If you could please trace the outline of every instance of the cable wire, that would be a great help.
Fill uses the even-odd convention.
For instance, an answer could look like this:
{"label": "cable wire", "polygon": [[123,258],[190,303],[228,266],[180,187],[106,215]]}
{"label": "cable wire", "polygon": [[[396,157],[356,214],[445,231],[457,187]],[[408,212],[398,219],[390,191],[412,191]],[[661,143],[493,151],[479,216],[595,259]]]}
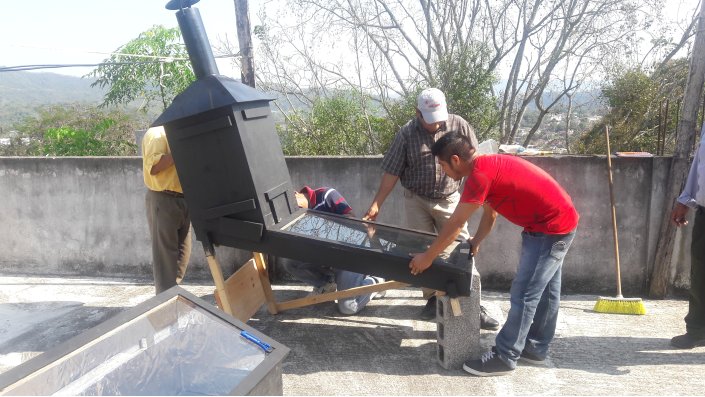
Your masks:
{"label": "cable wire", "polygon": [[[26,71],[48,69],[82,67],[95,67],[109,65],[127,65],[150,64],[168,63],[178,61],[186,61],[189,59],[183,58],[163,57],[149,56],[145,56],[130,54],[120,54],[124,56],[136,56],[158,58],[160,59],[157,61],[147,61],[117,62],[105,62],[89,64],[45,64],[23,65],[0,67],[0,72],[9,72]],[[215,56],[215,58],[230,58],[237,57],[240,55],[223,55]]]}

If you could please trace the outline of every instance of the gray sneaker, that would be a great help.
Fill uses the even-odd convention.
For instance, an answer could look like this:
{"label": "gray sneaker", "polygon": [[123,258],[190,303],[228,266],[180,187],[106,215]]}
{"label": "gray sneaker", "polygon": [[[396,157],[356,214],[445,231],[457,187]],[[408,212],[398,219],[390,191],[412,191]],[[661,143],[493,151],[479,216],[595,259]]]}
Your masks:
{"label": "gray sneaker", "polygon": [[493,346],[491,350],[482,355],[481,359],[466,361],[463,365],[463,369],[469,373],[478,376],[501,376],[510,374],[514,369],[510,367],[501,360],[497,354],[495,346]]}
{"label": "gray sneaker", "polygon": [[307,295],[309,296],[313,296],[320,295],[326,293],[335,292],[337,289],[337,284],[334,282],[329,282],[320,287],[316,287]]}
{"label": "gray sneaker", "polygon": [[[386,290],[382,291],[372,293],[370,300],[384,298],[386,295]],[[379,277],[375,276],[367,276],[373,279],[375,281],[374,284],[379,284],[385,282],[384,278]]]}

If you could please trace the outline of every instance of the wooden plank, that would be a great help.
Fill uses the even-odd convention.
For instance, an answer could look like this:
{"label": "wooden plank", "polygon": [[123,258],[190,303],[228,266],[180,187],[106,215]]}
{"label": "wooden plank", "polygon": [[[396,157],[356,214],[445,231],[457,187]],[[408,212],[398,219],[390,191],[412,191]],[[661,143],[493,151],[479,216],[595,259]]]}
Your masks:
{"label": "wooden plank", "polygon": [[269,313],[274,314],[278,314],[277,304],[272,290],[267,271],[266,263],[264,259],[263,253],[253,252],[253,257],[255,261],[258,271],[260,280],[267,305]]}
{"label": "wooden plank", "polygon": [[[453,316],[461,316],[462,314],[461,306],[459,301],[458,298],[451,298],[450,297],[449,302]],[[447,292],[443,291],[436,291],[435,294],[437,296],[445,296]]]}
{"label": "wooden plank", "polygon": [[[255,259],[251,259],[246,263],[225,281],[225,289],[228,301],[234,317],[246,323],[259,309],[266,301]],[[216,300],[219,301],[218,295],[216,293]]]}
{"label": "wooden plank", "polygon": [[450,298],[449,300],[451,308],[452,314],[457,317],[457,316],[461,316],[462,314],[461,306],[459,301],[458,298]]}
{"label": "wooden plank", "polygon": [[220,266],[217,261],[214,255],[210,254],[206,251],[206,257],[211,273],[213,279],[216,287],[215,295],[220,299],[220,306],[223,311],[231,315],[233,314],[229,301],[226,294],[224,278]]}
{"label": "wooden plank", "polygon": [[357,287],[345,290],[322,294],[278,303],[276,308],[280,311],[303,307],[311,305],[335,300],[339,299],[348,298],[364,294],[368,294],[374,292],[379,292],[391,289],[399,289],[407,287],[410,284],[394,281],[387,281],[387,282],[365,286]]}

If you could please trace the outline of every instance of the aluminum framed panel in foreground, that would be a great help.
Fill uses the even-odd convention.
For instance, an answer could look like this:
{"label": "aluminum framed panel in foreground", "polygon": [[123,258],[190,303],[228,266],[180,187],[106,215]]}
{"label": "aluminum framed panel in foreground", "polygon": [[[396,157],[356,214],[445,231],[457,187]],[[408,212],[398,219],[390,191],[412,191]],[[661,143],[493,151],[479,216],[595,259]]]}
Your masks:
{"label": "aluminum framed panel in foreground", "polygon": [[[0,375],[0,394],[9,395],[252,395],[282,394],[281,362],[290,350],[179,287],[174,287],[139,305]],[[243,331],[270,347],[269,352],[242,335]]]}

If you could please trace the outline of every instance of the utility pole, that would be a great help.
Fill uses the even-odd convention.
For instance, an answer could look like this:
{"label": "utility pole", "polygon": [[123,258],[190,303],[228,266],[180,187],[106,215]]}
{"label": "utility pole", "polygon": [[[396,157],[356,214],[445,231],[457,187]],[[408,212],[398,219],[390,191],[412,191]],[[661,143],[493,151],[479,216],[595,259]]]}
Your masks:
{"label": "utility pole", "polygon": [[654,298],[664,298],[668,292],[671,281],[672,255],[676,232],[676,228],[670,220],[670,216],[675,199],[680,194],[689,169],[689,158],[697,132],[696,123],[705,76],[705,12],[705,1],[702,1],[698,19],[695,41],[693,47],[684,97],[677,129],[676,145],[671,163],[666,194],[666,205],[663,212],[659,237],[650,284],[649,297]]}
{"label": "utility pole", "polygon": [[240,50],[241,62],[241,81],[246,84],[254,88],[255,86],[254,62],[253,57],[253,48],[252,44],[248,5],[248,0],[234,0],[236,16],[236,21],[238,40]]}

